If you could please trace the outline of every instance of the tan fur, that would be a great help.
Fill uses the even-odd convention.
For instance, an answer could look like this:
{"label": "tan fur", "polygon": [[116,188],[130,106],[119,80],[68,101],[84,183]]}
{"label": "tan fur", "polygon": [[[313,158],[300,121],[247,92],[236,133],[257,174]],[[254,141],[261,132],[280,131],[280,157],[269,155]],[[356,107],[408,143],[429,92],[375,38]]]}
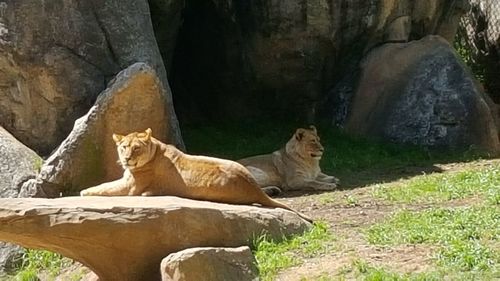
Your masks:
{"label": "tan fur", "polygon": [[314,126],[310,126],[310,129],[299,128],[283,148],[270,154],[256,156],[243,159],[237,161],[246,167],[252,174],[255,178],[258,184],[269,194],[279,192],[283,190],[332,190],[336,188],[339,181],[337,178],[322,173],[319,165],[324,149],[320,142],[320,139]]}
{"label": "tan fur", "polygon": [[171,145],[167,145],[152,137],[150,128],[143,132],[135,132],[125,136],[114,134],[113,138],[117,146],[119,161],[124,169],[123,177],[115,181],[105,183],[80,191],[82,196],[100,195],[105,196],[169,195],[193,199],[235,204],[259,204],[263,206],[283,208],[295,212],[305,219],[311,221],[308,217],[269,197],[261,190],[248,170],[240,164],[233,161],[203,156],[195,156],[186,154]]}

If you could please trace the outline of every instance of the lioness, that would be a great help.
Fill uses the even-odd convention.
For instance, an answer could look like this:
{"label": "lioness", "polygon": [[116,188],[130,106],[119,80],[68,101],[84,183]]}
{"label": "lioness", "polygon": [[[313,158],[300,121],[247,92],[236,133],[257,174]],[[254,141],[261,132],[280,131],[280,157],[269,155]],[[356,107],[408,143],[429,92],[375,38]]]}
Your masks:
{"label": "lioness", "polygon": [[324,149],[317,134],[317,130],[314,126],[310,126],[309,129],[299,128],[283,148],[270,154],[260,155],[242,159],[237,161],[243,165],[249,170],[266,193],[272,195],[279,193],[283,190],[334,190],[339,182],[337,178],[322,173],[319,165]]}
{"label": "lioness", "polygon": [[258,204],[269,207],[278,207],[293,211],[306,220],[313,221],[308,217],[269,197],[261,190],[248,170],[240,164],[233,161],[209,157],[188,155],[171,145],[167,145],[152,137],[152,130],[148,129],[144,132],[134,132],[125,136],[113,133],[113,139],[117,146],[119,160],[124,170],[123,178],[80,191],[81,196],[98,195],[110,196],[117,195],[147,196],[154,195],[167,195],[225,203],[240,204]]}

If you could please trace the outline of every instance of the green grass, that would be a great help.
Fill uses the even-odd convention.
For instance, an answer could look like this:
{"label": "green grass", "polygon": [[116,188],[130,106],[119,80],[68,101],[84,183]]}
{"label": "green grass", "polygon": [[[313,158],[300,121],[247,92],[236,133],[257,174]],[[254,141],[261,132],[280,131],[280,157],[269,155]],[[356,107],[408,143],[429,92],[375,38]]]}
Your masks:
{"label": "green grass", "polygon": [[[455,151],[429,150],[417,146],[392,144],[371,139],[349,136],[340,130],[320,124],[318,130],[322,143],[325,147],[325,153],[322,160],[321,167],[328,173],[341,172],[346,173],[360,171],[367,169],[399,167],[421,165],[430,165],[436,161],[446,162],[464,161],[488,156],[476,151]],[[260,154],[270,153],[284,146],[298,127],[304,127],[304,125],[281,123],[256,123],[222,124],[194,127],[185,127],[182,132],[188,153],[207,155],[235,160],[245,157]]]}
{"label": "green grass", "polygon": [[378,267],[370,265],[364,261],[360,260],[356,260],[353,264],[355,270],[355,274],[358,280],[369,281],[435,281],[442,280],[442,274],[435,272],[413,273],[408,273],[404,274],[392,272],[382,267]]}
{"label": "green grass", "polygon": [[371,226],[366,232],[367,240],[371,243],[379,245],[416,244],[425,244],[438,246],[438,250],[435,258],[438,265],[454,271],[470,272],[487,274],[491,272],[499,272],[500,260],[500,255],[498,248],[500,241],[500,208],[497,204],[478,207],[446,208],[431,209],[420,212],[412,212],[405,210],[398,213],[385,222]]}
{"label": "green grass", "polygon": [[272,241],[265,236],[260,237],[254,241],[254,253],[260,273],[261,280],[272,280],[279,271],[302,263],[302,259],[308,257],[313,257],[330,250],[334,239],[333,235],[329,232],[327,224],[322,222],[315,222],[312,228],[302,235],[293,237],[279,242]]}
{"label": "green grass", "polygon": [[454,173],[425,175],[416,177],[410,180],[383,185],[376,185],[373,189],[373,194],[377,197],[387,200],[406,203],[415,202],[438,202],[448,200],[465,198],[474,195],[483,195],[491,203],[496,204],[500,204],[500,162],[491,166],[478,169],[473,169]]}
{"label": "green grass", "polygon": [[56,277],[61,271],[65,267],[69,266],[73,262],[69,259],[65,258],[58,254],[44,250],[40,250],[26,249],[23,257],[23,261],[19,270],[16,274],[13,280],[20,281],[28,281],[37,280],[37,274],[42,271],[47,272],[50,277]]}

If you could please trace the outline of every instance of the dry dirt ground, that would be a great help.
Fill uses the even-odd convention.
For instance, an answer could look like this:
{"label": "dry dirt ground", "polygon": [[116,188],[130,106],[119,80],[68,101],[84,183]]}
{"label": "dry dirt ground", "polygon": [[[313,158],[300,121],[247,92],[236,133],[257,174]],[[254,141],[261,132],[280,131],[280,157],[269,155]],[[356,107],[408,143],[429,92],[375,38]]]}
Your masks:
{"label": "dry dirt ground", "polygon": [[500,158],[464,163],[437,164],[430,167],[404,167],[387,171],[368,171],[355,175],[343,175],[339,176],[344,185],[337,191],[325,193],[290,193],[283,196],[279,199],[315,219],[326,221],[329,225],[336,238],[334,249],[319,257],[308,258],[299,266],[283,270],[278,276],[276,280],[288,281],[301,280],[316,280],[322,277],[328,277],[328,280],[346,279],[347,280],[356,279],[352,266],[356,260],[362,260],[372,266],[381,266],[392,272],[403,273],[416,273],[430,270],[433,266],[431,257],[434,249],[428,245],[411,245],[392,247],[382,247],[370,245],[364,237],[363,229],[382,220],[398,210],[404,209],[417,211],[433,207],[456,206],[465,206],[472,205],[481,199],[475,197],[438,203],[402,204],[388,202],[373,196],[372,192],[375,184],[402,180],[424,173],[444,173],[486,166],[500,162]]}

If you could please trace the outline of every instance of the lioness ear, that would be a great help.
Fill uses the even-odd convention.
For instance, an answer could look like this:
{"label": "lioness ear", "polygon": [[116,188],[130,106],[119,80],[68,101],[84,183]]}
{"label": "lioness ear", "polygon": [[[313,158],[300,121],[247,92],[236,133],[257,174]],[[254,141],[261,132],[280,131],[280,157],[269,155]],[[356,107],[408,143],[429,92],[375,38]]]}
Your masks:
{"label": "lioness ear", "polygon": [[117,134],[113,134],[112,136],[114,141],[118,144],[122,140],[124,136],[122,135]]}
{"label": "lioness ear", "polygon": [[296,140],[300,141],[303,137],[305,132],[305,130],[301,128],[300,128],[296,130],[295,135]]}
{"label": "lioness ear", "polygon": [[152,136],[152,132],[151,128],[149,128],[145,130],[145,134],[146,134],[145,138],[146,140],[150,140],[151,136]]}
{"label": "lioness ear", "polygon": [[312,130],[316,135],[317,131],[317,130],[315,126],[313,125],[311,125],[309,126],[310,130]]}

